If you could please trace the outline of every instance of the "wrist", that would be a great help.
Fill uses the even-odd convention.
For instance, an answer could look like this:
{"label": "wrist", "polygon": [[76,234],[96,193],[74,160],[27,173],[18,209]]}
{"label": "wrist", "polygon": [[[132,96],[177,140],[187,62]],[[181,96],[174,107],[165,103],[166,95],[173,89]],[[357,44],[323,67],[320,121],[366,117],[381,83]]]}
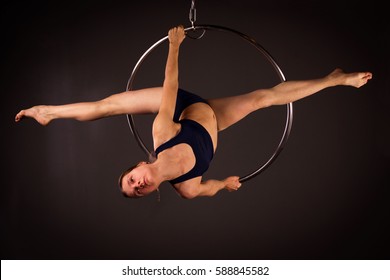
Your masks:
{"label": "wrist", "polygon": [[170,48],[170,50],[174,51],[178,51],[180,46],[181,45],[176,42],[170,42],[169,46]]}

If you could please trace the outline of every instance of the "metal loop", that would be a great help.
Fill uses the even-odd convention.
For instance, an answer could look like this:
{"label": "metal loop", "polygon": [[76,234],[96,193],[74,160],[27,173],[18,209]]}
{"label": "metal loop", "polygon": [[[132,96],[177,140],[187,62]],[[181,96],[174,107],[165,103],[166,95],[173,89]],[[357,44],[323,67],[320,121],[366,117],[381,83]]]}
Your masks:
{"label": "metal loop", "polygon": [[[220,26],[212,25],[198,25],[185,28],[186,33],[190,30],[211,30],[231,33],[240,37],[255,47],[269,62],[273,67],[282,82],[286,81],[283,73],[278,65],[271,55],[258,43],[254,39],[247,35],[232,29]],[[293,116],[293,107],[292,103],[288,103],[286,106],[287,111],[285,127],[281,139],[274,152],[269,159],[258,168],[244,176],[240,177],[239,181],[242,182],[248,181],[261,173],[273,163],[283,149],[286,144],[291,131]],[[136,64],[128,81],[126,89],[128,91],[132,90],[132,86],[137,72],[145,58],[157,47],[169,38],[165,36],[152,45],[141,57]],[[149,151],[148,149],[137,132],[133,116],[128,114],[127,118],[130,129],[139,145],[149,158],[149,162],[155,159],[154,153]]]}
{"label": "metal loop", "polygon": [[194,39],[197,40],[202,38],[206,32],[206,30],[202,30],[202,33],[200,35],[196,36],[189,35],[191,31],[194,35],[195,34],[197,30],[196,26],[192,26],[192,28],[185,32],[187,38],[188,36],[190,39]]}

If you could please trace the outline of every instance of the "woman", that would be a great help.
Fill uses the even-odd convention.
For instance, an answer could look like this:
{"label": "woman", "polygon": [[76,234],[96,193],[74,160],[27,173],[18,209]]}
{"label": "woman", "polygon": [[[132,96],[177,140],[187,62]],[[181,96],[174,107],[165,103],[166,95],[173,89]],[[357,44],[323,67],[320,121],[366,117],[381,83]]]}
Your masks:
{"label": "woman", "polygon": [[222,189],[234,191],[241,187],[238,176],[232,176],[222,180],[212,180],[202,181],[202,175],[206,172],[216,150],[218,139],[218,132],[227,128],[254,111],[270,106],[288,104],[333,86],[352,86],[358,88],[366,84],[373,77],[370,72],[345,73],[340,69],[336,69],[325,77],[318,79],[302,81],[291,81],[283,82],[270,89],[259,89],[243,95],[231,97],[207,100],[178,88],[178,64],[179,48],[185,37],[185,32],[182,26],[171,28],[168,33],[169,43],[169,48],[165,71],[165,79],[162,87],[150,88],[116,94],[99,101],[53,106],[35,106],[25,110],[21,110],[15,117],[16,123],[24,117],[33,118],[42,125],[48,125],[52,120],[62,118],[70,118],[82,121],[88,121],[120,114],[134,114],[157,113],[153,123],[153,143],[157,158],[153,163],[141,162],[134,167],[127,170],[120,176],[119,184],[125,196],[134,198],[143,197],[157,190],[162,182],[169,181],[179,194],[184,198],[192,198],[200,196],[212,196]]}

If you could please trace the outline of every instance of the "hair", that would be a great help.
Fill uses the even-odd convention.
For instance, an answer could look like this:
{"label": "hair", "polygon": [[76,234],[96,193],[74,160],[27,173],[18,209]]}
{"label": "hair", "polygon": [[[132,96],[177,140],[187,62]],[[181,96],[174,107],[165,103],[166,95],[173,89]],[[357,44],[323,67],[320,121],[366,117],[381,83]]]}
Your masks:
{"label": "hair", "polygon": [[127,175],[129,173],[134,169],[139,166],[139,163],[137,164],[133,166],[132,166],[120,174],[122,175],[119,176],[118,183],[119,187],[123,195],[128,198],[138,198],[136,197],[130,196],[126,194],[123,190],[122,183],[123,177]]}

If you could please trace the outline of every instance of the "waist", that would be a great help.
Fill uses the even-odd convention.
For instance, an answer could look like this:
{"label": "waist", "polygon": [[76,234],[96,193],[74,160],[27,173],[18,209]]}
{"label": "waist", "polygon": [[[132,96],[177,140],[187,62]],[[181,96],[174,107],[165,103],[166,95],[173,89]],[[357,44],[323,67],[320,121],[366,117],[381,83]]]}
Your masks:
{"label": "waist", "polygon": [[205,127],[207,128],[209,126],[215,123],[216,123],[216,117],[214,112],[212,108],[208,104],[204,103],[194,103],[185,109],[180,116],[179,121],[183,119],[188,119],[193,120],[199,123]]}

